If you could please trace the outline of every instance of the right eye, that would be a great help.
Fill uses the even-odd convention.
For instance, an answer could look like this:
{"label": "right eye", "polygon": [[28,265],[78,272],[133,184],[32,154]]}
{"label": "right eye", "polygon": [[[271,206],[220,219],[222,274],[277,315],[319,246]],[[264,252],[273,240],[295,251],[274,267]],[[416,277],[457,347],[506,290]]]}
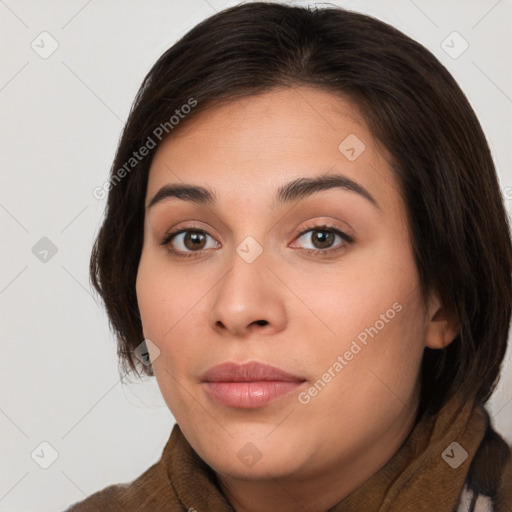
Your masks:
{"label": "right eye", "polygon": [[[178,231],[173,233],[167,234],[161,242],[161,245],[167,248],[169,252],[178,256],[189,257],[195,253],[199,253],[200,251],[214,248],[218,248],[220,244],[212,238],[209,234],[202,230],[192,229],[181,229]],[[214,242],[210,243],[210,247],[208,247],[208,237]]]}

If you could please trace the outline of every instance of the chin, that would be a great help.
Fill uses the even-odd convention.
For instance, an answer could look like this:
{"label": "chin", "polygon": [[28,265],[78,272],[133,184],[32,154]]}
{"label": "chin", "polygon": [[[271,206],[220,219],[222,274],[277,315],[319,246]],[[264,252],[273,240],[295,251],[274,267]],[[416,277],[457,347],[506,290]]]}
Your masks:
{"label": "chin", "polygon": [[218,475],[243,480],[259,480],[257,481],[271,480],[277,478],[283,478],[296,472],[295,464],[297,464],[297,460],[292,457],[286,461],[281,457],[278,459],[267,457],[262,458],[250,466],[238,461],[234,462],[232,458],[228,458],[221,460],[215,460],[210,466]]}
{"label": "chin", "polygon": [[290,474],[299,471],[302,464],[298,456],[304,454],[304,448],[303,443],[295,444],[293,440],[278,437],[265,439],[268,434],[267,428],[265,434],[260,436],[244,435],[235,436],[228,442],[214,451],[210,450],[202,457],[215,472],[221,475],[228,475],[233,478],[248,479],[259,479],[263,480],[271,478],[284,477]]}

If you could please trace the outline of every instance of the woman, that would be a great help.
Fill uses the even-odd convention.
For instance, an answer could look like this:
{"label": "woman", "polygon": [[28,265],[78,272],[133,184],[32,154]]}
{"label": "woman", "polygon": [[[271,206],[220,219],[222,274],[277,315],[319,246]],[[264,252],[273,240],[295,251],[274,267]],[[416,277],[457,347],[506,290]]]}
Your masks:
{"label": "woman", "polygon": [[142,85],[120,141],[109,184],[107,213],[91,257],[91,279],[103,299],[119,344],[119,355],[126,369],[154,376],[176,423],[160,460],[133,482],[104,489],[67,510],[230,511],[512,511],[512,456],[510,448],[493,428],[485,404],[495,388],[506,349],[511,310],[512,251],[508,223],[488,145],[473,111],[452,77],[426,49],[393,28],[370,17],[336,8],[316,10],[275,4],[251,3],[224,10],[199,24],[159,58]]}

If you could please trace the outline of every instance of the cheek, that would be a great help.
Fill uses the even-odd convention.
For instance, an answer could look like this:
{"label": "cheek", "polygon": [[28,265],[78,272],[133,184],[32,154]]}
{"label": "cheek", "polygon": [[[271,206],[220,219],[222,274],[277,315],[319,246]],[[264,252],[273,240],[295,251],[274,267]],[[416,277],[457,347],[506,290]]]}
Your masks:
{"label": "cheek", "polygon": [[[324,333],[331,333],[331,339],[348,341],[365,329],[373,326],[377,321],[380,332],[383,321],[387,331],[388,325],[400,323],[400,318],[406,315],[402,312],[398,314],[397,309],[417,308],[419,291],[418,276],[412,254],[407,245],[401,246],[393,238],[383,237],[382,242],[373,244],[367,248],[361,248],[336,265],[315,269],[288,277],[294,280],[294,290],[297,294],[325,326]],[[314,316],[308,315],[310,319]]]}
{"label": "cheek", "polygon": [[311,377],[311,387],[299,399],[301,404],[309,401],[310,413],[325,417],[325,410],[333,411],[325,424],[338,430],[340,422],[350,420],[363,437],[367,431],[392,421],[408,403],[412,408],[417,388],[421,361],[424,347],[420,303],[406,291],[395,290],[392,294],[372,294],[364,301],[347,301],[344,319],[336,325],[337,337],[332,336],[323,343],[315,344],[308,359],[314,367]]}
{"label": "cheek", "polygon": [[144,334],[156,347],[155,352],[151,353],[151,360],[156,380],[163,398],[174,417],[181,417],[181,412],[185,407],[180,394],[182,377],[186,364],[187,352],[183,349],[188,346],[179,338],[184,337],[183,326],[186,325],[183,321],[191,307],[188,303],[190,298],[189,294],[184,292],[185,277],[177,275],[170,275],[169,268],[164,266],[150,251],[142,253],[137,275],[136,288],[137,297]]}
{"label": "cheek", "polygon": [[197,349],[196,344],[205,336],[200,336],[197,331],[205,326],[204,299],[210,287],[205,279],[197,279],[190,271],[174,270],[162,256],[148,252],[142,254],[137,275],[136,290],[140,314],[145,337],[149,339],[158,347],[159,353],[158,358],[152,363],[157,379],[169,381],[163,374],[180,375],[185,372]]}
{"label": "cheek", "polygon": [[[416,379],[418,367],[423,353],[425,320],[421,299],[418,276],[413,257],[408,245],[390,237],[383,243],[358,252],[357,261],[347,261],[335,269],[299,280],[298,295],[302,293],[317,319],[310,315],[303,326],[302,332],[308,332],[308,338],[312,338],[316,325],[316,332],[323,332],[323,342],[315,345],[312,355],[315,362],[315,373],[319,374],[326,371],[341,355],[345,361],[342,373],[346,378],[339,379],[339,383],[352,388],[378,383],[378,376],[399,388],[406,387]],[[306,295],[307,282],[315,284]]]}
{"label": "cheek", "polygon": [[153,337],[157,342],[171,335],[176,326],[187,314],[193,306],[196,293],[200,292],[197,286],[192,286],[192,279],[183,272],[171,272],[170,266],[165,264],[165,259],[151,253],[143,251],[139,265],[136,284],[137,299],[145,334],[149,338]]}
{"label": "cheek", "polygon": [[373,318],[369,318],[354,339],[361,348],[357,362],[346,374],[351,386],[355,386],[359,395],[372,396],[374,400],[381,400],[399,407],[412,398],[419,376],[420,366],[424,350],[424,326],[419,295],[416,294],[417,288],[398,290],[387,298],[374,312]]}

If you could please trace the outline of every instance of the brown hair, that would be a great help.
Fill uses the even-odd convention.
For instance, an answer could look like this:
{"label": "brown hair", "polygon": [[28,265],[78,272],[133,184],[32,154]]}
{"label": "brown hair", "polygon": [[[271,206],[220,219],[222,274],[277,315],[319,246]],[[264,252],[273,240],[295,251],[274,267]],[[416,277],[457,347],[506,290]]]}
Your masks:
{"label": "brown hair", "polygon": [[[144,79],[125,126],[113,164],[105,218],[93,247],[90,264],[91,282],[105,303],[111,326],[118,341],[118,355],[124,370],[153,375],[151,366],[140,365],[132,352],[144,340],[135,287],[143,240],[144,204],[151,159],[159,145],[158,126],[172,137],[171,117],[184,105],[196,102],[188,115],[180,117],[179,126],[220,101],[231,101],[278,87],[313,86],[349,98],[361,109],[372,134],[388,150],[408,215],[415,260],[425,301],[432,290],[437,293],[445,308],[456,317],[460,330],[456,339],[443,350],[425,349],[421,373],[421,405],[434,413],[457,391],[486,403],[496,386],[507,345],[512,295],[512,251],[509,227],[490,151],[480,125],[466,97],[450,74],[428,50],[391,26],[369,16],[337,8],[315,9],[271,3],[252,2],[227,9],[199,23],[160,57]],[[151,137],[156,147],[119,180],[119,171]]]}

